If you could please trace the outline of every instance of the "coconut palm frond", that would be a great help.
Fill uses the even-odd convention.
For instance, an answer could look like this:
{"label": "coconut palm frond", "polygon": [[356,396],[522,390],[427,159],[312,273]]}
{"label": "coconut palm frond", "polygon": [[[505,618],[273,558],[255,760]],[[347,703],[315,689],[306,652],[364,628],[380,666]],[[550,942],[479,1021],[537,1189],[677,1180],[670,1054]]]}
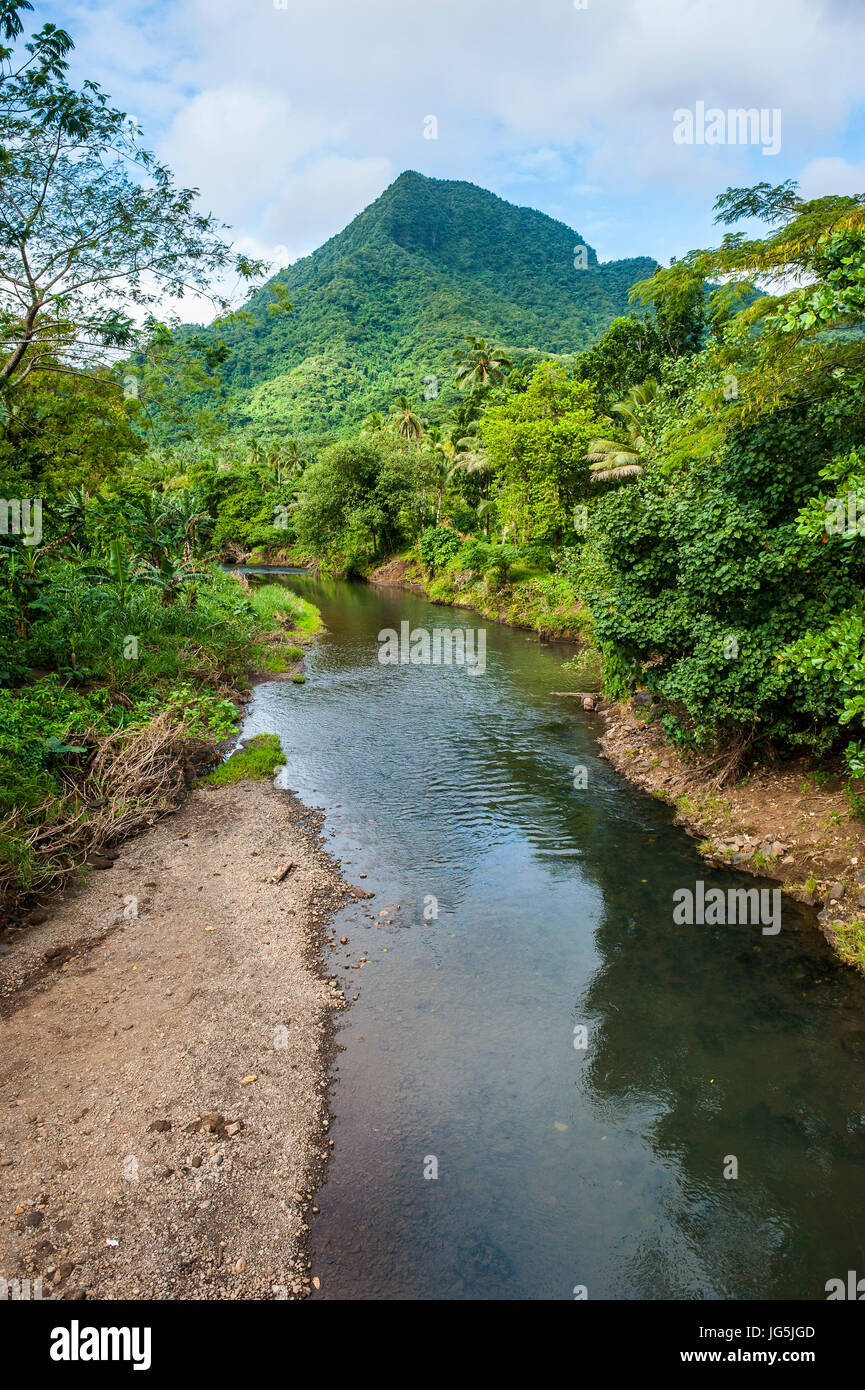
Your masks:
{"label": "coconut palm frond", "polygon": [[631,388],[626,397],[612,406],[612,416],[608,417],[611,424],[623,423],[627,436],[627,441],[599,438],[591,441],[586,454],[592,480],[596,482],[622,481],[641,476],[646,469],[640,461],[647,449],[646,427],[644,423],[646,410],[658,393],[658,384],[653,378],[649,378],[639,386]]}
{"label": "coconut palm frond", "polygon": [[642,475],[646,471],[641,465],[634,463],[629,463],[608,467],[598,467],[592,471],[592,480],[597,482],[620,481]]}

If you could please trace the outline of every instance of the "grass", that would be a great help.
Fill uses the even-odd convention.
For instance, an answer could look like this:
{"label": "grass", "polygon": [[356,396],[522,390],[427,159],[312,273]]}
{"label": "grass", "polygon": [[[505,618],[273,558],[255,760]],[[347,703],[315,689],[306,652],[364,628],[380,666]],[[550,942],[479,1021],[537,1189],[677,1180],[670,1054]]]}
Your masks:
{"label": "grass", "polygon": [[288,669],[289,664],[284,653],[280,650],[276,650],[265,657],[262,661],[261,666],[261,670],[270,674],[280,674],[285,673]]}
{"label": "grass", "polygon": [[273,777],[278,767],[286,763],[286,758],[281,748],[279,735],[263,733],[243,741],[242,746],[231,757],[205,776],[204,781],[212,785],[230,785],[246,779],[256,780]]}
{"label": "grass", "polygon": [[281,585],[271,584],[251,585],[249,600],[258,617],[265,623],[288,622],[295,636],[310,638],[320,630],[322,624],[318,609],[306,600]]}
{"label": "grass", "polygon": [[547,638],[554,638],[567,632],[571,641],[575,632],[581,640],[587,640],[589,620],[587,610],[581,608],[573,595],[566,593],[562,577],[552,576],[524,580],[516,584],[494,582],[489,574],[475,577],[472,582],[458,589],[450,571],[426,582],[427,593],[432,601],[469,607],[484,617],[537,632]]}
{"label": "grass", "polygon": [[705,822],[714,823],[725,819],[732,820],[732,813],[730,807],[722,800],[709,794],[701,798],[693,798],[686,794],[682,794],[676,799],[674,804],[681,813],[688,816],[696,817]]}
{"label": "grass", "polygon": [[[261,670],[271,674],[282,674],[287,672],[291,665],[303,658],[302,648],[292,645],[286,648],[279,647],[268,653],[261,662]],[[297,675],[291,678],[297,680]]]}
{"label": "grass", "polygon": [[843,961],[865,973],[865,922],[858,919],[831,923],[829,930],[834,947]]}

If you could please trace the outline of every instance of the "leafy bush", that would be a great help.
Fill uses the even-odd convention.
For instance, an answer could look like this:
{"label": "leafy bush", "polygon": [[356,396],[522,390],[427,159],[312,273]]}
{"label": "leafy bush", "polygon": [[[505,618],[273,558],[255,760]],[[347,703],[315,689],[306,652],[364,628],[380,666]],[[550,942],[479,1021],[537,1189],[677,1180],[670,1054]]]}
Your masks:
{"label": "leafy bush", "polygon": [[461,545],[459,537],[452,529],[444,527],[428,527],[422,534],[417,543],[418,552],[422,561],[428,570],[434,572],[443,568],[458,554]]}
{"label": "leafy bush", "polygon": [[[144,563],[131,565],[112,540],[108,556],[96,549],[85,562],[39,550],[24,559],[8,544],[0,552],[5,585],[0,591],[0,629],[8,638],[0,681],[0,756],[0,894],[5,908],[23,893],[60,884],[86,849],[93,832],[81,787],[105,774],[92,772],[105,747],[122,766],[127,739],[157,745],[175,769],[167,781],[159,774],[149,789],[133,790],[137,817],[177,779],[190,760],[205,756],[236,730],[239,717],[235,696],[246,685],[248,668],[283,652],[273,647],[273,627],[309,634],[316,630],[320,619],[313,605],[279,585],[265,585],[246,592],[234,577],[208,567],[193,576],[182,556],[160,555],[160,583],[147,582]],[[34,828],[51,822],[65,827],[46,850],[33,837]],[[111,835],[114,802],[110,802],[98,833]],[[302,653],[294,646],[287,648],[292,661]],[[158,530],[150,538],[154,547],[163,540]]]}
{"label": "leafy bush", "polygon": [[615,659],[621,668],[615,678],[621,687],[631,662],[644,669],[648,686],[671,705],[664,727],[677,739],[706,745],[742,728],[753,738],[825,749],[835,740],[843,699],[835,673],[814,663],[808,668],[781,654],[804,630],[817,629],[854,603],[865,579],[865,557],[842,541],[807,533],[798,516],[820,487],[820,470],[831,450],[832,428],[819,409],[791,408],[779,416],[733,432],[718,464],[667,479],[655,472],[635,486],[602,498],[591,520],[607,570],[588,592],[595,630],[608,662]]}

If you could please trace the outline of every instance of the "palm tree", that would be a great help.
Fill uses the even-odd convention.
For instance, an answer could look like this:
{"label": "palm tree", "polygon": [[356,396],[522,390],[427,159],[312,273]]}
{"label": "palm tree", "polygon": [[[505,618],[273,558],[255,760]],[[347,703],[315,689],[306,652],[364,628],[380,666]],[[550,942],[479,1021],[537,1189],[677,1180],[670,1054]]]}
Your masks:
{"label": "palm tree", "polygon": [[652,377],[637,387],[631,388],[626,398],[613,406],[612,410],[625,424],[627,436],[626,442],[605,438],[598,438],[591,441],[587,455],[593,482],[623,481],[640,476],[645,470],[642,460],[647,448],[645,418],[645,411],[657,394],[658,386]]}
{"label": "palm tree", "polygon": [[493,347],[480,337],[468,336],[468,349],[463,352],[454,354],[457,363],[456,372],[456,383],[460,390],[468,388],[472,390],[489,387],[502,381],[511,364],[502,349]]}
{"label": "palm tree", "polygon": [[366,417],[361,426],[360,435],[366,435],[378,433],[385,429],[386,423],[380,414],[373,412]]}
{"label": "palm tree", "polygon": [[[273,440],[268,443],[264,451],[264,460],[268,469],[273,470],[276,476],[276,485],[280,487],[286,485],[294,478],[303,473],[309,461],[299,441],[292,437],[286,437],[281,440]],[[260,457],[260,451],[252,457]]]}
{"label": "palm tree", "polygon": [[487,453],[482,444],[480,436],[480,420],[475,420],[468,423],[465,435],[456,441],[456,450],[453,460],[455,469],[467,474],[483,473],[485,477],[481,480],[483,492],[486,496],[492,479],[492,471]]}
{"label": "palm tree", "polygon": [[404,395],[399,395],[391,412],[391,422],[397,434],[408,442],[417,444],[423,434],[424,426],[421,418],[416,412],[413,405]]}
{"label": "palm tree", "polygon": [[365,417],[361,427],[360,434],[370,434],[380,432],[387,428],[387,421],[379,412],[372,412]]}
{"label": "palm tree", "polygon": [[[292,437],[283,440],[278,454],[278,481],[281,485],[285,480],[301,476],[308,464],[309,460],[298,440]],[[287,475],[283,475],[287,469]]]}
{"label": "palm tree", "polygon": [[490,513],[494,507],[494,503],[492,499],[487,498],[479,502],[476,508],[476,515],[483,528],[484,535],[489,539],[490,533]]}
{"label": "palm tree", "polygon": [[434,452],[442,456],[452,467],[457,460],[457,449],[451,437],[445,437],[438,427],[430,427],[425,432],[424,439],[432,448]]}

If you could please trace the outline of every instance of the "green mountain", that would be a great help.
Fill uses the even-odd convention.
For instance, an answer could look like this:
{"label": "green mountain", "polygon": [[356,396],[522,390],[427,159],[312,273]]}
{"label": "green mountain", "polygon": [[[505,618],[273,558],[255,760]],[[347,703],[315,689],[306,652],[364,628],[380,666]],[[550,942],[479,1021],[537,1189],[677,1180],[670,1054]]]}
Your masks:
{"label": "green mountain", "polygon": [[614,317],[628,311],[628,287],[653,272],[657,262],[645,257],[599,264],[595,251],[568,226],[533,209],[518,207],[471,183],[428,178],[408,170],[338,235],[273,278],[285,285],[293,313],[269,315],[267,286],[250,302],[251,323],[230,322],[219,333],[232,351],[224,367],[231,424],[304,436],[350,429],[372,411],[387,412],[400,392],[416,400],[431,423],[441,418],[454,397],[452,353],[470,333],[507,347],[515,360],[532,354],[569,354],[594,342]]}

